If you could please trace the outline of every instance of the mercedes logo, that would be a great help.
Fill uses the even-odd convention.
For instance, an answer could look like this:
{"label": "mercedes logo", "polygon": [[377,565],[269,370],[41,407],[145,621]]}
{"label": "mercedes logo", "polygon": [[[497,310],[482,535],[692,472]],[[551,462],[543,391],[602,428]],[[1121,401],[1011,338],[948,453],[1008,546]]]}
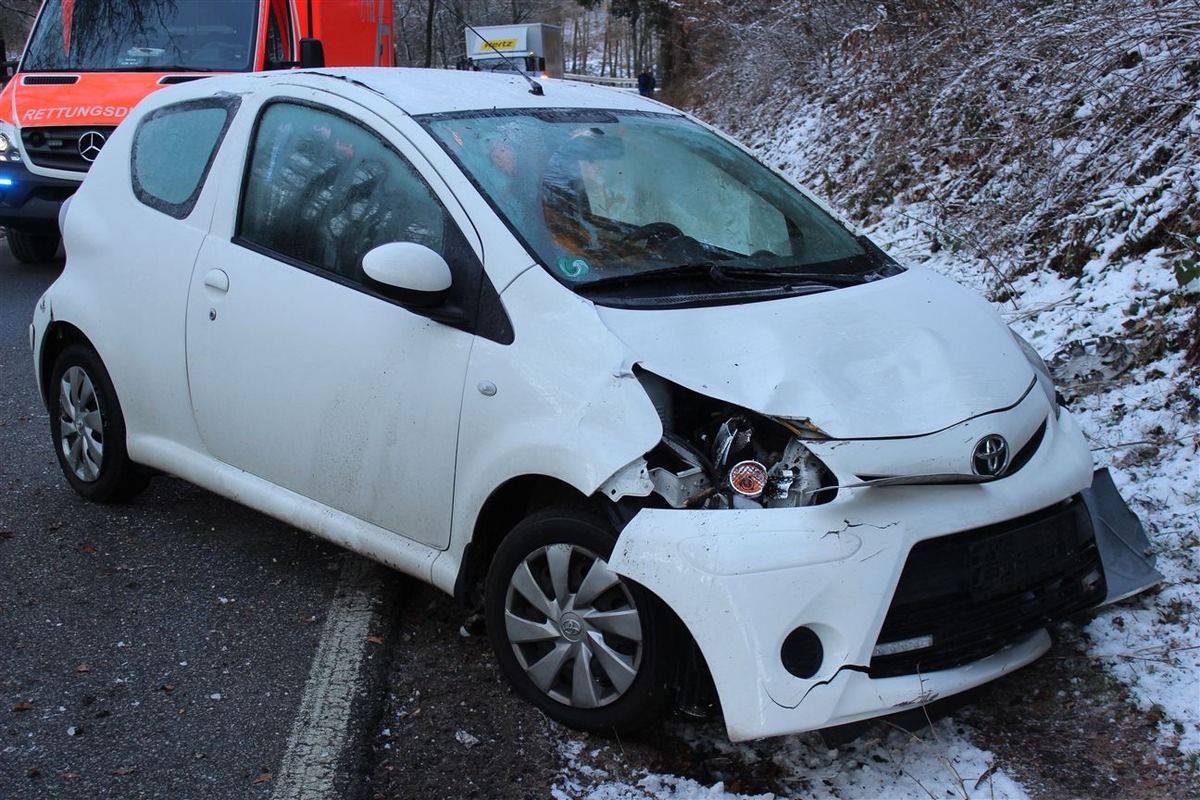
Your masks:
{"label": "mercedes logo", "polygon": [[82,158],[89,163],[94,162],[106,140],[105,135],[97,131],[87,131],[81,135],[78,141],[78,150]]}
{"label": "mercedes logo", "polygon": [[1001,435],[991,434],[982,438],[975,446],[972,458],[973,471],[980,476],[989,477],[997,477],[1003,474],[1009,463],[1009,447],[1007,442]]}

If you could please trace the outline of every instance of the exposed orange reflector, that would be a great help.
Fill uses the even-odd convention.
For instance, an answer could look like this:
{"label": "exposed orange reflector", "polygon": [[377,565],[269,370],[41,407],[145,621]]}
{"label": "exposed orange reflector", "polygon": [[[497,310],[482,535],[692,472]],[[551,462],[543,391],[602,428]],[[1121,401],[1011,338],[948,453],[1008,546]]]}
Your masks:
{"label": "exposed orange reflector", "polygon": [[740,494],[750,497],[756,497],[762,493],[766,487],[767,479],[767,468],[757,461],[747,460],[736,464],[730,469],[729,479],[731,487]]}

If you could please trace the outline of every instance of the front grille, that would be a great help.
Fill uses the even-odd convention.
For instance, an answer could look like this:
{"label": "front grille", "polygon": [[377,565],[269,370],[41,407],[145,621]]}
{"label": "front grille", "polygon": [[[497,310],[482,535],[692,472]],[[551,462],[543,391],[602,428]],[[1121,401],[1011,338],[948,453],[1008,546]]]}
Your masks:
{"label": "front grille", "polygon": [[990,655],[1030,633],[1103,601],[1107,592],[1089,512],[1080,496],[1066,503],[1010,522],[918,543],[909,556],[877,643],[886,644],[932,638],[932,645],[910,651],[877,655],[870,662],[869,676],[877,678],[949,669]]}
{"label": "front grille", "polygon": [[[30,161],[39,167],[85,172],[89,169],[91,161],[84,158],[80,150],[80,139],[86,134],[98,134],[108,140],[116,126],[73,126],[71,127],[40,127],[24,128],[21,133],[23,146]],[[94,150],[89,150],[89,154],[94,158]]]}

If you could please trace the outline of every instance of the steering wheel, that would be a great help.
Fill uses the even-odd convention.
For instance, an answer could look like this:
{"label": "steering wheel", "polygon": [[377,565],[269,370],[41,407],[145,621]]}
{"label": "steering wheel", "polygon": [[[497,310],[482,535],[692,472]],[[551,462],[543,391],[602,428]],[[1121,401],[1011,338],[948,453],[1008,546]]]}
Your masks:
{"label": "steering wheel", "polygon": [[621,244],[635,243],[644,240],[648,246],[661,247],[670,241],[683,235],[681,229],[672,223],[659,221],[640,226],[620,239]]}

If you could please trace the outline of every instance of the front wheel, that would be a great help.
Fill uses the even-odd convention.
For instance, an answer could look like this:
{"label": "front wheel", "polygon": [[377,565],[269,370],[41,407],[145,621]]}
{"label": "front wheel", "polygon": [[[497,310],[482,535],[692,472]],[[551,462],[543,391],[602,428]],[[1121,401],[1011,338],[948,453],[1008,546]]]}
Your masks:
{"label": "front wheel", "polygon": [[82,496],[95,502],[119,502],[131,499],[147,486],[148,474],[128,458],[125,442],[125,423],[110,377],[96,353],[86,345],[74,344],[64,349],[57,359],[51,375],[51,431],[59,464],[69,483]]}
{"label": "front wheel", "polygon": [[13,256],[21,263],[35,263],[49,261],[56,256],[60,242],[60,237],[57,233],[45,234],[33,234],[6,227],[5,234],[9,248]]}
{"label": "front wheel", "polygon": [[514,527],[497,550],[486,581],[485,608],[489,638],[502,671],[518,693],[564,724],[581,730],[628,729],[642,725],[658,714],[668,693],[662,682],[666,627],[660,602],[646,591],[609,570],[608,563],[616,537],[605,520],[574,508],[552,508],[533,514]]}

